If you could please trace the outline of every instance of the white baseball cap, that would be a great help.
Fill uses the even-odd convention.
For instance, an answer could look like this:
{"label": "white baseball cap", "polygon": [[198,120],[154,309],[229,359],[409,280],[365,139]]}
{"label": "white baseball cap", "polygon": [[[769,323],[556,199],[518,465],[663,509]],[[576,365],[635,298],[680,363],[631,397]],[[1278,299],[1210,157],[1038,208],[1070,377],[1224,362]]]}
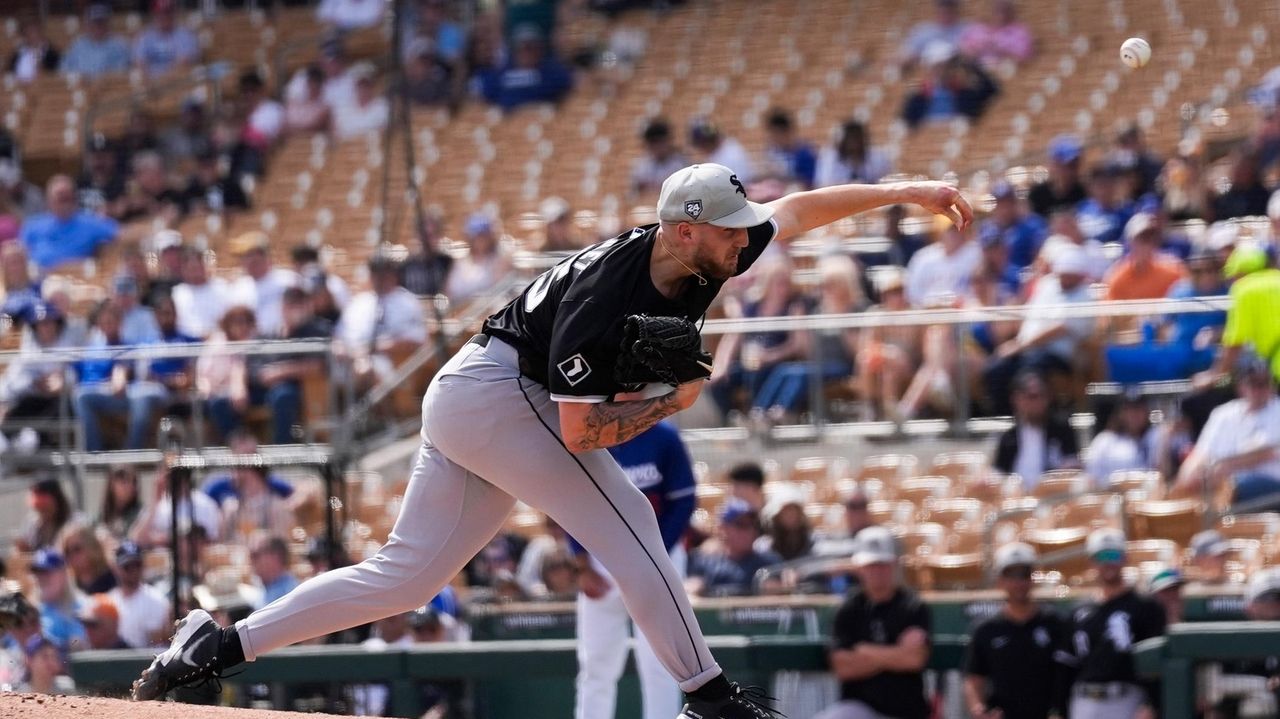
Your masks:
{"label": "white baseball cap", "polygon": [[1086,542],[1086,553],[1091,560],[1101,563],[1122,563],[1126,552],[1126,539],[1124,533],[1119,529],[1104,527],[1095,530],[1088,535]]}
{"label": "white baseball cap", "polygon": [[1052,262],[1052,271],[1059,275],[1067,274],[1088,275],[1089,265],[1088,257],[1083,249],[1076,245],[1063,246],[1055,252]]}
{"label": "white baseball cap", "polygon": [[1002,546],[994,554],[994,567],[997,574],[1001,574],[1010,567],[1019,566],[1035,567],[1037,563],[1037,556],[1035,550],[1031,545],[1021,542],[1013,542]]}
{"label": "white baseball cap", "polygon": [[1218,531],[1210,529],[1199,532],[1191,538],[1189,545],[1193,558],[1212,557],[1220,556],[1230,551],[1230,545]]}
{"label": "white baseball cap", "polygon": [[743,184],[732,170],[722,165],[711,163],[690,165],[675,172],[664,181],[657,206],[659,219],[664,222],[676,222],[703,223],[725,228],[749,228],[765,223],[773,216],[773,210],[764,205],[749,201]]}
{"label": "white baseball cap", "polygon": [[882,527],[874,526],[862,529],[856,536],[856,549],[852,559],[855,565],[860,566],[876,563],[895,563],[898,557],[894,538],[890,531]]}
{"label": "white baseball cap", "polygon": [[1148,591],[1153,594],[1172,588],[1184,586],[1186,582],[1180,571],[1176,567],[1165,565],[1151,577],[1148,587]]}
{"label": "white baseball cap", "polygon": [[1267,594],[1280,593],[1280,567],[1270,567],[1254,573],[1246,586],[1244,597],[1247,604],[1251,604],[1257,601]]}

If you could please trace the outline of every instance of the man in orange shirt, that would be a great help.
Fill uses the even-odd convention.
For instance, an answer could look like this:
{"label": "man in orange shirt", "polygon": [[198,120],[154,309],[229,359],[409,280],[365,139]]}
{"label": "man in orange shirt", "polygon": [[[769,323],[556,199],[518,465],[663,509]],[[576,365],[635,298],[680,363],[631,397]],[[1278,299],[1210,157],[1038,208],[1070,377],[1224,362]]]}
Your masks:
{"label": "man in orange shirt", "polygon": [[1172,286],[1187,275],[1185,267],[1176,257],[1159,252],[1164,240],[1156,216],[1146,213],[1140,213],[1132,217],[1125,226],[1124,235],[1128,245],[1128,255],[1113,266],[1103,280],[1107,287],[1105,298],[1111,300],[1153,299],[1165,297]]}

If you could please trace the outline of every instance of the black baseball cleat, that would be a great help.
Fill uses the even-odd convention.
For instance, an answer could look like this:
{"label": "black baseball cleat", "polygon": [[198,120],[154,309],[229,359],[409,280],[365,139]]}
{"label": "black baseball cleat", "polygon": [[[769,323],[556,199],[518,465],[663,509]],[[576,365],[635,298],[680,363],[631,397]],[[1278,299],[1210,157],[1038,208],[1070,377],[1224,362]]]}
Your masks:
{"label": "black baseball cleat", "polygon": [[218,657],[221,638],[221,628],[205,610],[195,609],[176,624],[176,631],[167,650],[156,656],[152,663],[132,685],[131,699],[135,701],[144,701],[160,699],[172,689],[189,685],[202,680],[218,679],[222,668]]}
{"label": "black baseball cleat", "polygon": [[687,702],[677,719],[772,719],[786,716],[769,705],[775,699],[767,695],[764,689],[754,686],[741,687],[735,682],[731,684],[731,694],[717,701],[702,700],[687,695]]}

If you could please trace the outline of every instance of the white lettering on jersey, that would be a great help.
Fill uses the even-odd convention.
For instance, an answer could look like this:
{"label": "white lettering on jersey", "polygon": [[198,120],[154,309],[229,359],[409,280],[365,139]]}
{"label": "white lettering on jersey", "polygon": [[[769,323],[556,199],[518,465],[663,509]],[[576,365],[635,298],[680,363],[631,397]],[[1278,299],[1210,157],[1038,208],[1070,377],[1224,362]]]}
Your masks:
{"label": "white lettering on jersey", "polygon": [[610,248],[619,241],[617,237],[588,248],[577,254],[563,260],[555,266],[538,277],[530,286],[525,295],[524,306],[526,312],[532,312],[544,299],[552,283],[565,277],[572,269],[580,272],[596,260]]}
{"label": "white lettering on jersey", "polygon": [[1008,644],[1010,640],[1009,638],[1004,636],[993,638],[992,643],[992,648],[997,650],[1002,648]]}
{"label": "white lettering on jersey", "polygon": [[663,478],[661,473],[655,463],[651,462],[622,468],[630,480],[638,489],[645,490],[660,484]]}
{"label": "white lettering on jersey", "polygon": [[591,373],[591,369],[581,354],[576,354],[557,364],[557,367],[570,386],[574,386],[583,380]]}
{"label": "white lettering on jersey", "polygon": [[1108,617],[1106,634],[1117,650],[1126,651],[1130,649],[1133,641],[1128,612],[1116,611]]}
{"label": "white lettering on jersey", "polygon": [[1046,627],[1037,627],[1033,633],[1033,637],[1037,645],[1043,648],[1048,646],[1050,642],[1050,637]]}

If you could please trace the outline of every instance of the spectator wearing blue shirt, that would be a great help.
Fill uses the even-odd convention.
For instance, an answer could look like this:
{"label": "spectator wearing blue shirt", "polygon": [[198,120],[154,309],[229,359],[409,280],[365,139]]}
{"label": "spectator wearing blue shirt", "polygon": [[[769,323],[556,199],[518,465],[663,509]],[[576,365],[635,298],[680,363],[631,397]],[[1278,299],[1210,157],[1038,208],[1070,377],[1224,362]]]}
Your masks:
{"label": "spectator wearing blue shirt", "polygon": [[54,549],[43,548],[36,551],[29,569],[36,579],[37,595],[36,606],[40,613],[41,633],[58,647],[63,653],[89,647],[87,635],[82,624],[77,618],[80,608],[80,600],[71,584],[71,580],[63,556]]}
{"label": "spectator wearing blue shirt", "polygon": [[29,217],[21,228],[20,238],[31,258],[42,272],[49,272],[64,263],[92,258],[101,246],[111,242],[117,237],[118,225],[112,220],[80,210],[74,183],[67,175],[56,175],[48,181],[46,193],[49,211]]}
{"label": "spectator wearing blue shirt", "polygon": [[112,300],[120,310],[122,318],[121,337],[123,344],[130,345],[152,344],[160,341],[161,333],[154,310],[141,304],[139,296],[140,292],[138,280],[132,274],[121,274],[114,279]]}
{"label": "spectator wearing blue shirt", "polygon": [[992,189],[995,205],[990,218],[983,223],[982,231],[994,231],[1001,237],[1008,249],[1008,261],[1015,270],[1021,270],[1030,266],[1035,260],[1048,233],[1047,223],[1040,217],[1024,212],[1015,188],[1009,182],[999,181]]}
{"label": "spectator wearing blue shirt", "polygon": [[403,35],[404,61],[409,62],[414,58],[410,51],[414,45],[414,41],[422,39],[428,40],[436,56],[447,62],[451,66],[457,66],[461,60],[466,49],[466,37],[462,28],[448,18],[446,0],[418,0],[416,7],[416,18],[414,22],[406,23]]}
{"label": "spectator wearing blue shirt", "polygon": [[[130,396],[128,390],[132,373],[131,362],[117,359],[109,354],[82,360],[77,365],[79,385],[75,391],[75,407],[82,424],[85,450],[100,451],[105,447],[99,420],[122,415],[128,417],[127,448],[134,449],[143,447],[154,404],[146,394]],[[114,300],[106,300],[97,309],[88,347],[97,349],[122,348],[126,345],[122,338],[122,310]]]}
{"label": "spectator wearing blue shirt", "polygon": [[297,587],[300,581],[289,571],[290,559],[288,545],[281,536],[260,534],[254,538],[250,548],[250,560],[253,573],[262,589],[262,599],[254,606],[255,610],[272,603]]}
{"label": "spectator wearing blue shirt", "polygon": [[173,0],[152,0],[152,24],[138,36],[133,46],[133,59],[135,66],[143,70],[148,77],[157,77],[195,64],[199,57],[199,42],[195,35],[188,29],[177,24],[175,4]]}
{"label": "spectator wearing blue shirt", "polygon": [[1008,298],[1019,297],[1022,283],[1020,269],[1010,261],[1011,250],[1009,245],[997,226],[993,224],[985,224],[979,232],[979,243],[982,249],[982,263],[979,273],[996,282],[999,289],[999,295]]}
{"label": "spectator wearing blue shirt", "polygon": [[789,112],[781,108],[775,108],[769,112],[765,119],[766,133],[766,166],[789,181],[799,183],[806,189],[814,186],[817,161],[817,155],[812,145],[796,137],[792,118]]}
{"label": "spectator wearing blue shirt", "polygon": [[754,578],[759,570],[781,563],[781,558],[774,553],[757,551],[755,545],[762,533],[760,513],[744,501],[732,498],[721,508],[718,534],[721,549],[713,552],[695,551],[690,558],[689,593],[701,596],[731,596],[753,594],[755,589]]}
{"label": "spectator wearing blue shirt", "polygon": [[[128,402],[117,407],[97,406],[99,414],[127,415],[129,424],[128,447],[132,449],[149,446],[148,433],[155,417],[176,402],[181,402],[191,387],[193,359],[189,357],[165,357],[138,364],[145,368],[145,375],[136,378],[126,386],[125,395]],[[139,307],[134,309],[146,311],[156,325],[155,339],[139,343],[166,345],[199,343],[199,339],[181,333],[176,326],[176,311],[171,297],[166,294],[157,297],[155,310]]]}
{"label": "spectator wearing blue shirt", "polygon": [[1077,223],[1086,240],[1095,240],[1104,244],[1121,241],[1125,225],[1134,213],[1133,203],[1126,198],[1127,190],[1126,184],[1122,181],[1126,173],[1126,168],[1113,164],[1107,164],[1093,169],[1090,174],[1088,186],[1088,198],[1081,202],[1076,213]]}
{"label": "spectator wearing blue shirt", "polygon": [[[235,474],[230,472],[211,475],[205,481],[200,489],[220,506],[233,497],[239,499],[239,491]],[[258,442],[253,433],[245,428],[237,428],[229,433],[226,440],[228,448],[232,454],[248,456],[258,454]],[[274,473],[268,473],[266,477],[267,488],[272,494],[281,498],[288,498],[294,493],[294,486]]]}
{"label": "spectator wearing blue shirt", "polygon": [[125,72],[129,69],[131,57],[129,46],[124,39],[110,33],[109,23],[111,12],[109,5],[99,3],[88,6],[85,16],[85,31],[72,42],[61,62],[62,73],[77,74],[92,78],[111,73]]}
{"label": "spectator wearing blue shirt", "polygon": [[[628,634],[635,634],[636,662],[641,681],[645,717],[651,719],[674,716],[679,710],[677,686],[664,670],[641,634],[628,631],[629,620],[627,610],[612,578],[601,564],[586,554],[582,547],[570,538],[570,548],[578,557],[580,590],[577,601],[578,653],[579,666],[575,717],[612,717],[616,708],[616,686],[626,663]],[[632,482],[652,503],[664,544],[678,573],[683,575],[686,557],[681,541],[695,508],[695,481],[689,456],[676,428],[665,420],[626,442],[610,448],[610,453]]]}
{"label": "spectator wearing blue shirt", "polygon": [[[1211,366],[1226,323],[1226,311],[1178,313],[1164,318],[1160,323],[1143,324],[1144,341],[1138,344],[1113,345],[1106,347],[1105,352],[1111,380],[1128,382],[1168,380],[1186,378]],[[1187,262],[1191,276],[1174,284],[1166,295],[1172,299],[1225,296],[1229,288],[1222,274],[1222,265],[1215,254],[1207,250],[1194,252]]]}
{"label": "spectator wearing blue shirt", "polygon": [[502,67],[484,72],[479,78],[481,93],[488,101],[506,110],[511,110],[525,104],[541,102],[557,102],[565,96],[572,86],[572,76],[568,67],[548,53],[541,33],[534,27],[523,27],[516,30],[514,48],[511,59]]}

